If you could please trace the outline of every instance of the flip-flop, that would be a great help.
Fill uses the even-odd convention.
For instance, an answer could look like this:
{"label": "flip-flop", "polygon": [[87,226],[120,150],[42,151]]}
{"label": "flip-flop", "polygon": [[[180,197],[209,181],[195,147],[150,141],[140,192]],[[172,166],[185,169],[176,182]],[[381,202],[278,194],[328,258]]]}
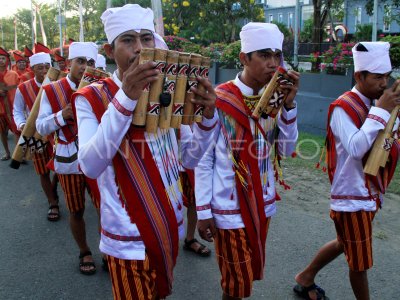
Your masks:
{"label": "flip-flop", "polygon": [[1,161],[6,161],[11,159],[11,156],[6,154],[0,158]]}
{"label": "flip-flop", "polygon": [[[55,204],[57,205],[50,205],[48,211],[47,217],[48,221],[54,222],[59,220],[60,218],[60,216],[59,205]],[[56,209],[59,211],[55,212],[51,211],[54,209]]]}
{"label": "flip-flop", "polygon": [[316,291],[317,296],[317,300],[328,300],[330,299],[326,296],[325,295],[325,291],[320,287],[314,283],[313,284],[307,287],[297,284],[293,287],[293,291],[300,297],[307,300],[312,300],[309,295],[309,292],[312,291]]}
{"label": "flip-flop", "polygon": [[[79,256],[80,261],[79,264],[79,269],[82,274],[87,275],[92,275],[96,273],[96,267],[94,262],[85,262],[84,263],[83,258],[87,256],[92,256],[91,250],[86,252],[82,253]],[[87,270],[83,267],[92,267],[92,269]]]}

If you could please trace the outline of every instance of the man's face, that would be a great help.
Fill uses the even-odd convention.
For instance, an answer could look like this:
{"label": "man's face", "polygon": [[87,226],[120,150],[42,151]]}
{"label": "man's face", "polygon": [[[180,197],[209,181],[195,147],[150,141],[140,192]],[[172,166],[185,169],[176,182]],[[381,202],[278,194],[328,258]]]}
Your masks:
{"label": "man's face", "polygon": [[387,87],[391,72],[383,74],[371,73],[366,73],[365,75],[361,74],[357,80],[357,84],[360,90],[364,95],[370,99],[379,99],[382,95],[384,91]]}
{"label": "man's face", "polygon": [[155,42],[154,37],[151,31],[147,30],[141,30],[139,34],[135,30],[131,30],[123,33],[115,39],[113,43],[115,47],[111,47],[107,54],[109,56],[115,60],[119,68],[124,72],[128,69],[130,65],[139,54],[142,48],[155,48]]}
{"label": "man's face", "polygon": [[5,67],[7,62],[7,58],[5,56],[1,55],[0,56],[0,67]]}
{"label": "man's face", "polygon": [[25,60],[21,60],[17,62],[17,68],[22,71],[23,70],[25,70],[26,66],[26,62]]}
{"label": "man's face", "polygon": [[78,82],[76,81],[80,81],[83,76],[85,70],[87,66],[92,67],[94,67],[95,63],[94,59],[87,60],[86,57],[79,57],[72,59],[70,62],[70,75],[72,80]]}
{"label": "man's face", "polygon": [[270,49],[266,49],[264,50],[254,51],[249,59],[248,55],[246,55],[245,59],[244,67],[251,78],[256,81],[260,83],[260,85],[264,85],[268,83],[271,79],[281,62],[281,51],[279,50],[274,51]]}
{"label": "man's face", "polygon": [[60,70],[64,70],[66,66],[66,62],[62,60],[57,62],[60,69]]}
{"label": "man's face", "polygon": [[34,72],[36,80],[41,83],[42,83],[46,75],[49,68],[50,68],[50,64],[46,64],[48,63],[44,64],[37,64],[32,67],[33,72]]}

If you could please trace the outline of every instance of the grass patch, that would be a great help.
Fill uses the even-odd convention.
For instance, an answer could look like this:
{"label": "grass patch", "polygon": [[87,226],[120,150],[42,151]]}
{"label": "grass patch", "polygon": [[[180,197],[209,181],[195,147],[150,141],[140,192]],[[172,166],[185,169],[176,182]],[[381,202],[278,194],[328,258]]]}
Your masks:
{"label": "grass patch", "polygon": [[[296,147],[296,151],[297,155],[296,158],[286,158],[283,163],[285,165],[289,167],[299,168],[303,168],[313,172],[321,172],[320,176],[327,176],[327,174],[322,172],[321,169],[316,169],[316,164],[320,161],[321,152],[324,146],[325,142],[325,136],[315,135],[303,132],[300,132],[298,142]],[[396,170],[396,171],[387,192],[396,194],[400,196],[400,165]],[[321,167],[326,164],[322,163]]]}

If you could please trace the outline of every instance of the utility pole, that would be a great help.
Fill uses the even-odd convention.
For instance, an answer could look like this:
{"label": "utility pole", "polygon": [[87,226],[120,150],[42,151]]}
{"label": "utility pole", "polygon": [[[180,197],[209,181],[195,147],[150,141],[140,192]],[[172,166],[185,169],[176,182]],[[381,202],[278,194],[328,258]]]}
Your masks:
{"label": "utility pole", "polygon": [[83,21],[83,5],[82,0],[80,0],[79,5],[79,12],[80,28],[80,34],[79,38],[80,42],[84,42],[84,38]]}
{"label": "utility pole", "polygon": [[33,5],[32,0],[31,1],[31,25],[32,41],[32,49],[34,49],[35,41],[35,31],[34,26],[36,26],[36,23],[34,22],[33,15]]}
{"label": "utility pole", "polygon": [[296,0],[295,13],[294,32],[294,51],[293,64],[296,68],[298,64],[298,52],[299,42],[298,38],[299,26],[300,8],[300,0]]}
{"label": "utility pole", "polygon": [[154,11],[155,26],[155,30],[160,36],[164,36],[164,26],[163,22],[162,5],[161,0],[151,0],[152,7],[153,13]]}
{"label": "utility pole", "polygon": [[62,30],[62,23],[61,6],[61,0],[58,0],[58,13],[59,11],[58,18],[59,28],[60,44],[59,42],[60,48],[60,56],[63,56],[63,47]]}
{"label": "utility pole", "polygon": [[378,12],[378,0],[374,0],[373,17],[372,26],[373,24],[372,33],[372,41],[377,41],[377,30]]}

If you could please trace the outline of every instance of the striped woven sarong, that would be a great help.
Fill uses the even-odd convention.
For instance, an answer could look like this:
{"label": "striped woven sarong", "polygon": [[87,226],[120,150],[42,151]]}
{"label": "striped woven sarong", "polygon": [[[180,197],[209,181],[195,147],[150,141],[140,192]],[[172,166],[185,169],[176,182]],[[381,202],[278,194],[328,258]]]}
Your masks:
{"label": "striped woven sarong", "polygon": [[376,213],[372,211],[342,212],[339,212],[331,210],[330,215],[331,218],[334,222],[337,234],[338,241],[342,243],[344,247],[344,251],[350,270],[355,271],[364,271],[372,267],[373,263],[372,248],[372,222]]}

